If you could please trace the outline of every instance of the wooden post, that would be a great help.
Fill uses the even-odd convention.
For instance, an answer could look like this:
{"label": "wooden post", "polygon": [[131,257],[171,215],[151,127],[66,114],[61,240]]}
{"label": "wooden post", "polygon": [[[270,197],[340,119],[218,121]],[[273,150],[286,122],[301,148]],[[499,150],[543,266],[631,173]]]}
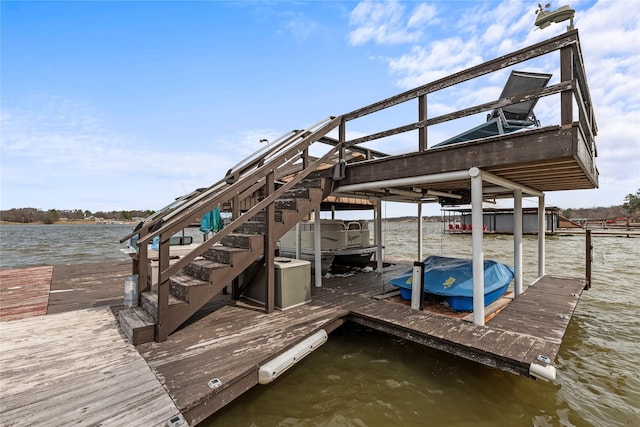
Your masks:
{"label": "wooden post", "polygon": [[[418,97],[418,121],[427,121],[427,96],[428,95],[424,94]],[[428,146],[428,142],[427,140],[428,136],[426,124],[418,129],[419,149],[418,151],[422,152],[427,150]]]}
{"label": "wooden post", "polygon": [[[275,243],[273,236],[275,226],[274,203],[270,203],[265,209],[266,216],[265,223],[264,246],[264,253],[266,280],[265,285],[265,312],[270,313],[274,311],[275,293],[275,269],[274,260]],[[267,197],[275,192],[274,175],[274,171],[270,171],[266,178],[265,188]]]}
{"label": "wooden post", "polygon": [[586,243],[585,241],[586,252],[585,256],[586,268],[586,281],[584,289],[586,290],[590,289],[591,285],[592,275],[591,269],[593,256],[593,250],[592,241],[591,230],[587,229],[585,233]]}
{"label": "wooden post", "polygon": [[138,284],[139,296],[142,291],[146,291],[150,290],[148,287],[148,268],[149,264],[148,257],[148,246],[145,242],[145,244],[139,245],[138,248],[137,260],[134,261],[136,268],[133,274],[138,274]]}
{"label": "wooden post", "polygon": [[169,267],[169,262],[170,236],[166,237],[164,233],[159,235],[159,250],[158,283],[157,306],[157,323],[155,329],[155,342],[165,342],[168,338],[169,316],[168,310],[169,292],[169,278],[162,272]]}
{"label": "wooden post", "polygon": [[[572,80],[574,75],[573,68],[573,50],[571,46],[565,47],[560,50],[560,80],[564,82]],[[561,92],[561,126],[571,125],[573,121],[573,91],[568,90]]]}
{"label": "wooden post", "polygon": [[340,141],[339,157],[340,161],[344,160],[345,158],[345,151],[344,144],[346,141],[346,123],[343,119],[339,126],[339,143]]}

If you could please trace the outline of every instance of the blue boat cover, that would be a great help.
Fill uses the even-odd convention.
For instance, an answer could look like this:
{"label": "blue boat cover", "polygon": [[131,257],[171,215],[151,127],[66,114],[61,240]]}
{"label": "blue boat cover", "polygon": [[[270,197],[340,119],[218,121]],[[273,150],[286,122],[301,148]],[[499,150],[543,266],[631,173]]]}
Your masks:
{"label": "blue boat cover", "polygon": [[[424,290],[437,295],[463,297],[473,297],[473,271],[472,260],[437,256],[429,256],[423,262],[425,266],[424,277]],[[507,265],[491,260],[484,260],[484,275],[485,295],[508,285],[514,277],[514,270]],[[411,289],[412,279],[412,270],[408,270],[405,274],[390,280],[390,284],[407,289]]]}

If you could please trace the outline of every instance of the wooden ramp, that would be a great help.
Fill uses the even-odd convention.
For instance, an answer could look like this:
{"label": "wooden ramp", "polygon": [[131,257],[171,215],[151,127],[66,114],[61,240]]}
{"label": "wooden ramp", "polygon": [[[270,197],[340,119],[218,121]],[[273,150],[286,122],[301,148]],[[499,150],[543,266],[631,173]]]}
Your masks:
{"label": "wooden ramp", "polygon": [[2,426],[40,425],[63,426],[79,423],[83,425],[121,426],[126,425],[164,426],[168,420],[181,414],[151,370],[133,346],[119,333],[114,315],[109,308],[104,307],[30,318],[1,323],[2,349],[0,353],[0,376],[2,395],[0,417]]}

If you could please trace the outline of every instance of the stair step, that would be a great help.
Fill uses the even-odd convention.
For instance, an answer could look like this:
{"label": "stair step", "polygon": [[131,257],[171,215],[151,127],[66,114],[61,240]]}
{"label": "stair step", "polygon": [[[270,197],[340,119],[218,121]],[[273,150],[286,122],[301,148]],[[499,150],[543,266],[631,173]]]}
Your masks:
{"label": "stair step", "polygon": [[227,270],[232,267],[228,264],[221,263],[205,259],[203,260],[197,260],[190,263],[184,268],[185,273],[198,279],[207,281],[211,281],[212,275],[216,274],[220,274],[223,270]]}
{"label": "stair step", "polygon": [[324,179],[322,178],[306,178],[301,181],[292,188],[300,188],[298,187],[307,188],[322,188],[324,184]]}
{"label": "stair step", "polygon": [[230,247],[224,246],[215,246],[205,251],[202,256],[206,259],[233,266],[233,259],[235,254],[244,253],[248,252],[250,250],[241,248]]}
{"label": "stair step", "polygon": [[309,188],[303,186],[299,187],[295,186],[294,187],[284,192],[282,198],[285,199],[293,198],[294,199],[300,198],[301,199],[308,199],[309,197]]}
{"label": "stair step", "polygon": [[[141,300],[142,306],[147,313],[153,318],[154,322],[157,322],[157,316],[158,296],[156,292],[141,292]],[[169,302],[168,300],[169,306],[179,304],[186,304],[185,302],[169,294]]]}
{"label": "stair step", "polygon": [[211,282],[209,280],[205,280],[192,276],[185,272],[175,274],[175,275],[170,278],[170,295],[188,303],[190,302],[189,297],[189,293],[191,289],[202,287],[207,287],[211,286]]}
{"label": "stair step", "polygon": [[[250,221],[251,222],[265,222],[266,218],[266,213],[265,211],[261,211],[257,213],[256,213]],[[274,213],[274,218],[276,222],[283,222],[283,214],[281,210],[275,210]]]}
{"label": "stair step", "polygon": [[235,231],[241,234],[264,234],[265,228],[265,221],[257,221],[251,220],[239,226]]}
{"label": "stair step", "polygon": [[293,198],[280,198],[282,199],[277,199],[274,204],[276,210],[296,210],[297,203],[297,199]]}
{"label": "stair step", "polygon": [[260,235],[254,234],[231,233],[225,237],[220,241],[224,246],[245,249],[255,249],[264,246],[256,241],[256,239],[263,239],[264,237]]}
{"label": "stair step", "polygon": [[118,316],[121,329],[125,335],[134,346],[153,341],[154,337],[154,326],[156,322],[150,314],[142,307],[133,307],[131,308],[126,308],[118,312]]}

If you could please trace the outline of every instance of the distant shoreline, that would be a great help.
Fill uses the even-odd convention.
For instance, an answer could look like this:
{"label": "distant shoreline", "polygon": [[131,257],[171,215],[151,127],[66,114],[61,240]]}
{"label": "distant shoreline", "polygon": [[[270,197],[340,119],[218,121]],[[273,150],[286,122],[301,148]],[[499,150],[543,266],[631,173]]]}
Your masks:
{"label": "distant shoreline", "polygon": [[106,220],[98,221],[81,219],[83,220],[59,220],[49,224],[46,224],[42,221],[36,221],[27,223],[19,222],[4,221],[0,221],[0,225],[95,225],[134,225],[138,222],[134,221]]}

